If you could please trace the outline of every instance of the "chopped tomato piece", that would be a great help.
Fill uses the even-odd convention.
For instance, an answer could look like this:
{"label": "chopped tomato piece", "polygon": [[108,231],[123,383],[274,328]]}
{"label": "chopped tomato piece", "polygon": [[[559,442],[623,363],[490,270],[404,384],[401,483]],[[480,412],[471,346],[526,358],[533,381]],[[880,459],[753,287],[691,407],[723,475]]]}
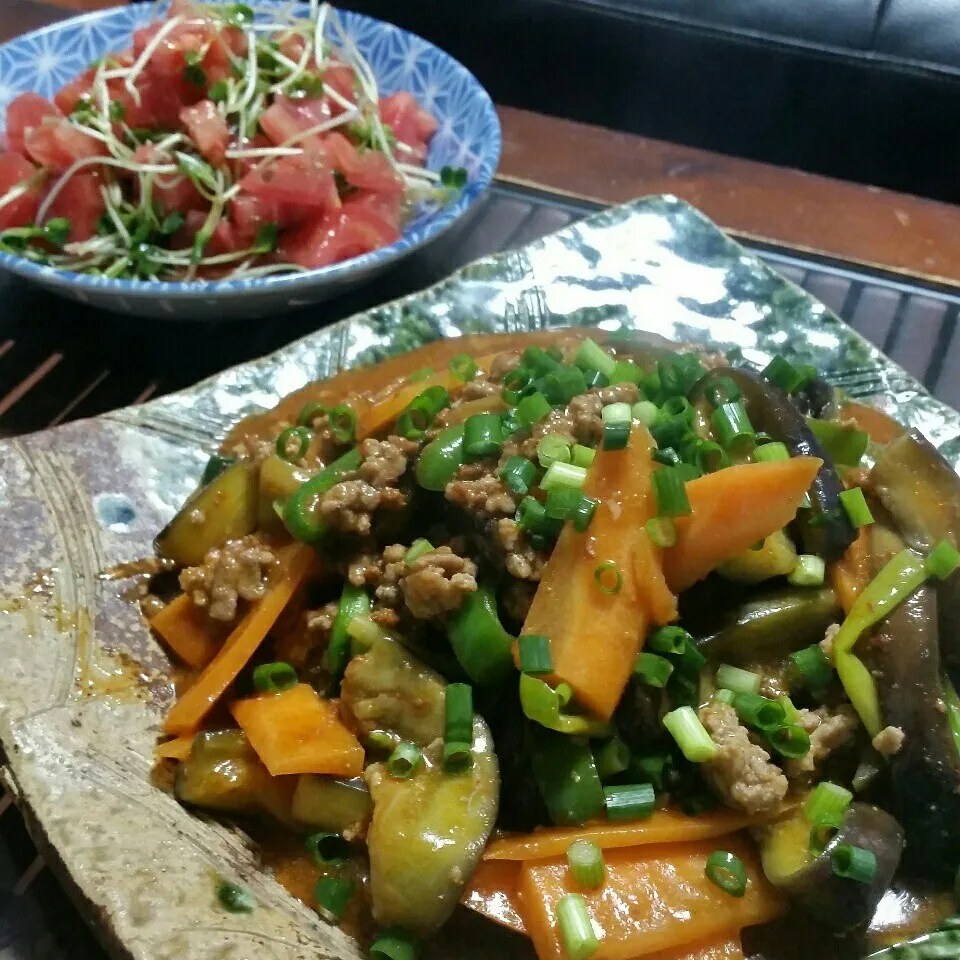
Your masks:
{"label": "chopped tomato piece", "polygon": [[61,110],[53,103],[38,94],[29,92],[18,95],[8,106],[6,117],[6,133],[10,149],[21,154],[25,152],[25,139],[32,129],[39,126],[48,118],[59,119],[63,117]]}
{"label": "chopped tomato piece", "polygon": [[340,201],[332,170],[323,153],[315,152],[269,160],[260,163],[240,181],[242,191],[270,200],[306,207],[329,209],[339,209]]}
{"label": "chopped tomato piece", "polygon": [[82,98],[90,93],[95,74],[95,70],[91,68],[86,71],[76,78],[68,83],[55,94],[54,102],[63,114],[70,114]]}
{"label": "chopped tomato piece", "polygon": [[279,251],[281,258],[310,269],[319,268],[387,246],[399,239],[399,231],[374,212],[360,205],[352,205],[347,200],[339,212],[331,212],[288,231],[281,236]]}
{"label": "chopped tomato piece", "polygon": [[437,129],[439,123],[431,114],[421,107],[410,92],[402,91],[380,99],[380,113],[382,121],[390,126],[398,140],[412,147],[426,145]]}
{"label": "chopped tomato piece", "polygon": [[405,185],[384,154],[375,150],[359,151],[356,146],[340,133],[333,131],[324,138],[324,147],[333,167],[342,174],[348,184],[357,188],[387,195],[401,195]]}
{"label": "chopped tomato piece", "polygon": [[230,205],[230,218],[235,228],[237,235],[248,246],[252,245],[260,228],[268,224],[275,224],[282,230],[302,222],[306,211],[294,204],[279,202],[250,194],[240,194],[232,199]]}
{"label": "chopped tomato piece", "polygon": [[78,160],[107,154],[105,143],[82,132],[64,119],[48,118],[37,126],[27,129],[24,138],[24,148],[28,156],[41,166],[60,171],[65,170]]}
{"label": "chopped tomato piece", "polygon": [[[334,115],[329,100],[324,97],[293,100],[284,96],[277,96],[272,104],[260,117],[260,126],[273,144],[277,146],[284,145],[303,132],[329,120]],[[296,145],[317,145],[321,142],[319,136],[313,134],[308,138],[300,139]]]}
{"label": "chopped tomato piece", "polygon": [[186,129],[188,134],[204,157],[213,165],[218,166],[224,162],[230,134],[226,121],[213,102],[206,99],[192,106],[184,108],[180,115],[180,119]]}
{"label": "chopped tomato piece", "polygon": [[94,171],[80,171],[72,176],[63,187],[52,204],[46,219],[67,218],[71,225],[69,242],[78,242],[89,239],[95,235],[101,218],[105,212],[105,203],[100,192],[101,178],[100,174]]}
{"label": "chopped tomato piece", "polygon": [[[178,173],[158,175],[153,183],[152,197],[160,212],[165,216],[175,212],[184,214],[192,210],[206,210],[210,205],[187,176]],[[147,144],[139,146],[134,153],[134,160],[139,163],[160,165],[172,163],[173,158],[167,152],[157,150],[154,145]]]}
{"label": "chopped tomato piece", "polygon": [[[0,206],[0,230],[28,225],[35,219],[40,197],[40,191],[38,185],[30,185],[26,191]],[[0,200],[4,197],[15,187],[29,184],[31,180],[37,176],[38,171],[29,160],[17,153],[0,154]]]}
{"label": "chopped tomato piece", "polygon": [[[203,256],[214,256],[236,252],[246,249],[249,245],[242,242],[238,236],[233,226],[227,219],[221,218],[204,248]],[[192,211],[187,214],[185,228],[191,246],[195,237],[199,233],[207,219],[207,213],[199,211]]]}
{"label": "chopped tomato piece", "polygon": [[[325,85],[333,90],[351,104],[356,103],[355,76],[353,68],[346,64],[333,62],[326,67],[323,77]],[[334,116],[340,115],[346,109],[332,99],[331,106]]]}
{"label": "chopped tomato piece", "polygon": [[343,202],[345,208],[364,208],[376,214],[395,229],[399,230],[400,221],[403,203],[403,197],[399,194],[388,195],[362,191],[358,191]]}

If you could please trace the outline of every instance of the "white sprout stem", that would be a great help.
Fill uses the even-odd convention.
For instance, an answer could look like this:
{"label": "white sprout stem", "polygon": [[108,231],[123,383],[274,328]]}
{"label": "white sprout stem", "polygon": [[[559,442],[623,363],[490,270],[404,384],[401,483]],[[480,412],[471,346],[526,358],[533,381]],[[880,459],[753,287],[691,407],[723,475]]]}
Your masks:
{"label": "white sprout stem", "polygon": [[241,111],[248,107],[254,99],[256,95],[256,85],[258,77],[257,62],[257,54],[255,38],[249,34],[247,38],[248,44],[247,71],[247,84],[239,105]]}
{"label": "white sprout stem", "polygon": [[282,80],[274,84],[269,88],[271,93],[281,93],[291,87],[304,76],[311,58],[312,51],[312,44],[308,38],[304,38],[304,48],[299,60],[293,70]]}
{"label": "white sprout stem", "polygon": [[323,92],[331,99],[335,102],[342,108],[346,110],[357,110],[357,104],[346,99],[337,91],[325,83],[323,85]]}
{"label": "white sprout stem", "polygon": [[322,69],[324,61],[323,44],[323,38],[326,27],[326,23],[329,11],[329,3],[324,3],[317,8],[317,0],[311,0],[311,15],[315,23],[313,49],[315,64],[318,70]]}
{"label": "white sprout stem", "polygon": [[402,173],[409,177],[426,180],[435,183],[440,182],[440,175],[435,171],[421,167],[400,163],[396,165]]}
{"label": "white sprout stem", "polygon": [[177,167],[173,165],[156,165],[136,164],[108,157],[95,156],[83,158],[75,162],[60,178],[51,188],[39,209],[36,218],[36,225],[42,226],[53,204],[68,181],[81,169],[92,166],[101,165],[123,169],[136,173],[144,172],[151,173],[176,173]]}
{"label": "white sprout stem", "polygon": [[109,191],[106,187],[100,186],[100,192],[104,200],[106,211],[113,225],[126,247],[130,247],[132,238],[122,221],[115,207],[111,197]]}
{"label": "white sprout stem", "polygon": [[227,159],[250,159],[271,157],[294,156],[302,155],[303,148],[277,147],[263,148],[235,149],[225,151]]}
{"label": "white sprout stem", "polygon": [[279,273],[302,272],[308,272],[308,269],[298,264],[292,263],[274,263],[248,269],[244,270],[242,265],[228,275],[227,279],[248,279],[266,276]]}
{"label": "white sprout stem", "polygon": [[4,208],[30,191],[34,185],[31,179],[16,184],[5,193],[0,199],[0,209]]}
{"label": "white sprout stem", "polygon": [[105,237],[97,236],[84,241],[66,244],[64,248],[66,253],[76,256],[102,255],[107,256],[117,255],[124,252],[116,245],[115,238],[109,236]]}
{"label": "white sprout stem", "polygon": [[151,40],[139,57],[131,67],[124,81],[125,87],[132,97],[137,105],[141,105],[140,93],[135,84],[136,78],[142,73],[153,54],[159,47],[167,35],[184,21],[184,17],[178,16],[168,21]]}
{"label": "white sprout stem", "polygon": [[173,146],[186,138],[180,133],[172,133],[172,134],[155,144],[155,150],[159,152],[168,150]]}

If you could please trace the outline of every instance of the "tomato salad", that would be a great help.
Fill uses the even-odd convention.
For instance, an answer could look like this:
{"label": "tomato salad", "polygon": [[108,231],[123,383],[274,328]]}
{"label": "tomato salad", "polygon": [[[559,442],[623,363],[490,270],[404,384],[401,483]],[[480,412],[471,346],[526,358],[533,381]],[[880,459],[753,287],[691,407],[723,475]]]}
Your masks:
{"label": "tomato salad", "polygon": [[442,203],[467,180],[463,168],[430,171],[424,164],[437,121],[407,91],[381,97],[375,77],[330,5],[312,0],[307,17],[286,11],[265,23],[245,4],[213,5],[174,0],[166,17],[134,33],[132,49],[104,58],[59,91],[52,102],[32,92],[20,95],[7,107],[6,150],[0,154],[0,249],[56,268],[117,278],[182,280],[246,278],[319,268],[387,246],[399,238],[404,217],[418,205]]}

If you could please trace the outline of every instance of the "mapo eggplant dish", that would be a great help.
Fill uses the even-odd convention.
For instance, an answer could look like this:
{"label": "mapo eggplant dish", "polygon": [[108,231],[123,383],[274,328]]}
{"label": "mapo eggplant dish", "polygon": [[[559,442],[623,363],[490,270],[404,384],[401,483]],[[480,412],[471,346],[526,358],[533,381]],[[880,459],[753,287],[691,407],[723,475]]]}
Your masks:
{"label": "mapo eggplant dish", "polygon": [[[409,960],[455,915],[468,908],[526,937],[539,960],[707,960],[809,956],[920,960],[960,955],[960,922],[952,900],[960,853],[960,704],[950,676],[960,665],[960,479],[924,436],[828,387],[814,372],[776,357],[762,370],[637,337],[560,332],[453,339],[308,387],[235,428],[206,466],[199,488],[156,539],[170,574],[158,577],[144,603],[152,628],[184,669],[157,750],[181,804],[244,824],[261,844],[265,865],[293,894],[359,938],[377,960]],[[223,880],[216,891],[225,910],[256,910],[248,891]]]}

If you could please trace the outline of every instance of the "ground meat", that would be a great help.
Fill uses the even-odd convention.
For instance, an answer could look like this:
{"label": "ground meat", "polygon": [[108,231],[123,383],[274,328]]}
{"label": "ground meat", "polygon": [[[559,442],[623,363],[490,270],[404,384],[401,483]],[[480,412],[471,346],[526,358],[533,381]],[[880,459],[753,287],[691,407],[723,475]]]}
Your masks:
{"label": "ground meat", "polygon": [[253,535],[239,540],[231,540],[207,553],[201,566],[185,568],[180,575],[180,585],[196,606],[207,608],[209,617],[216,620],[229,621],[235,618],[239,599],[253,601],[261,599],[265,595],[269,570],[276,562],[276,556]]}
{"label": "ground meat", "polygon": [[898,753],[902,746],[905,739],[905,733],[901,728],[893,726],[887,726],[878,733],[872,740],[872,745],[881,755],[888,756]]}
{"label": "ground meat", "polygon": [[503,484],[497,475],[497,462],[491,459],[476,463],[464,465],[458,471],[456,478],[446,485],[445,494],[447,500],[471,512],[487,514],[492,516],[501,515],[513,516],[517,509],[517,501]]}
{"label": "ground meat", "polygon": [[379,489],[360,479],[343,481],[334,485],[323,497],[320,504],[321,517],[332,527],[340,532],[366,535],[371,531],[371,515],[378,509],[397,510],[402,509],[406,504],[406,499],[400,491],[389,486]]}
{"label": "ground meat", "polygon": [[502,381],[503,377],[511,370],[518,368],[521,362],[521,353],[518,351],[505,351],[496,355],[491,362],[489,378],[495,381]]}
{"label": "ground meat", "polygon": [[328,637],[332,631],[339,605],[336,601],[331,601],[326,604],[320,609],[306,612],[306,622],[309,630]]}
{"label": "ground meat", "polygon": [[834,652],[833,647],[835,638],[840,629],[840,624],[831,624],[826,629],[824,637],[820,644],[821,649],[829,662],[833,664],[834,658]]}
{"label": "ground meat", "polygon": [[833,712],[823,706],[815,710],[800,710],[798,723],[810,736],[810,749],[804,757],[786,761],[785,772],[791,780],[808,780],[815,772],[817,768],[829,755],[849,741],[859,723],[856,713],[850,705],[842,705]]}
{"label": "ground meat", "polygon": [[700,709],[699,718],[719,748],[717,756],[701,765],[705,775],[713,787],[729,805],[752,814],[770,812],[777,808],[787,793],[788,783],[782,772],[770,759],[770,755],[762,748],[751,741],[747,729],[741,725],[733,708],[725,703],[711,702]]}
{"label": "ground meat", "polygon": [[547,559],[546,555],[531,544],[526,534],[513,518],[503,518],[497,521],[496,534],[505,552],[504,566],[510,575],[520,580],[539,581],[542,571]]}
{"label": "ground meat", "polygon": [[469,381],[465,384],[461,394],[463,400],[466,401],[478,400],[501,392],[501,384],[492,382],[482,375]]}
{"label": "ground meat", "polygon": [[391,436],[382,441],[371,439],[363,441],[360,448],[363,459],[358,471],[360,478],[372,486],[379,489],[394,485],[406,471],[411,458],[418,450],[418,443],[396,436]]}
{"label": "ground meat", "polygon": [[440,547],[419,557],[407,566],[408,572],[399,581],[407,608],[417,619],[434,619],[458,608],[466,594],[477,590],[476,576],[477,568],[473,561],[455,554],[449,547]]}
{"label": "ground meat", "polygon": [[743,668],[760,676],[760,685],[759,692],[765,697],[773,699],[789,695],[789,685],[787,681],[788,666],[789,662],[785,663],[781,660],[757,660],[744,663]]}
{"label": "ground meat", "polygon": [[269,439],[254,435],[249,435],[242,438],[232,446],[230,451],[231,455],[240,458],[250,457],[258,463],[275,453],[275,439]]}

